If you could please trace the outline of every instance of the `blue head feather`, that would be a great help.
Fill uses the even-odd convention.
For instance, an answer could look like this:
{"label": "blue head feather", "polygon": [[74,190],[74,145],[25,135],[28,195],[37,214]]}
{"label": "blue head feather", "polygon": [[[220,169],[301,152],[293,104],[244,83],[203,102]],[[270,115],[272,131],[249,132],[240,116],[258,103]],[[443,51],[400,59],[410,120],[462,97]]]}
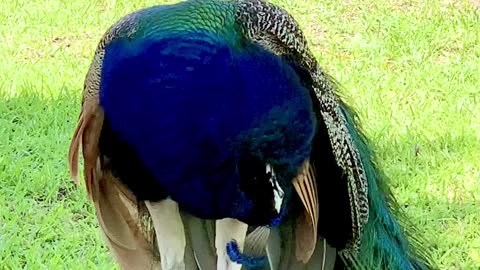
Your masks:
{"label": "blue head feather", "polygon": [[291,67],[278,57],[256,45],[248,43],[232,46],[232,42],[214,34],[203,32],[173,35],[166,38],[143,38],[114,40],[107,46],[102,69],[102,78],[100,90],[100,102],[113,131],[129,143],[164,190],[185,209],[202,218],[220,218],[228,216],[247,221],[252,211],[252,199],[240,189],[241,179],[238,170],[238,160],[244,158],[254,158],[281,168],[285,175],[292,175],[309,155],[315,128],[315,119],[309,94]]}

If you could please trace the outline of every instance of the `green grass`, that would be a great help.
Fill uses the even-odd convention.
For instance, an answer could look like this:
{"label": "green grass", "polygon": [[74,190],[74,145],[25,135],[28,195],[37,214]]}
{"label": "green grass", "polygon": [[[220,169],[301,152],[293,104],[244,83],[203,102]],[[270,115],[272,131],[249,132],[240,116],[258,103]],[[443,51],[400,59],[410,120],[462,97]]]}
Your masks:
{"label": "green grass", "polygon": [[[323,0],[274,0],[292,13],[302,26],[320,63],[343,85],[346,98],[359,112],[366,133],[373,141],[382,167],[389,177],[399,201],[429,243],[428,247],[441,269],[480,269],[480,30],[480,2],[476,0],[439,0],[353,0],[343,1]],[[83,1],[37,0],[13,0],[0,3],[0,104],[0,269],[112,269],[113,263],[103,244],[84,188],[76,188],[69,178],[66,161],[67,149],[79,112],[83,80],[98,40],[106,29],[120,17],[139,8],[166,1],[88,0]]]}

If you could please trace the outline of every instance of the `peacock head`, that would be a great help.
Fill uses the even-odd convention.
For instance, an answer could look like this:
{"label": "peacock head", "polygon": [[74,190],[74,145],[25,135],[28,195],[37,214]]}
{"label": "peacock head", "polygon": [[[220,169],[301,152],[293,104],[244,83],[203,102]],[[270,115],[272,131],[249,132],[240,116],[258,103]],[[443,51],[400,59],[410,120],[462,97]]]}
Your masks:
{"label": "peacock head", "polygon": [[[271,224],[285,213],[287,203],[293,190],[292,180],[297,174],[304,161],[309,159],[315,126],[315,120],[308,111],[295,108],[284,107],[280,110],[274,109],[263,118],[256,121],[255,127],[240,133],[235,144],[235,153],[238,174],[240,179],[240,188],[251,203],[245,218],[248,224],[265,225]],[[285,118],[285,113],[290,116]]]}

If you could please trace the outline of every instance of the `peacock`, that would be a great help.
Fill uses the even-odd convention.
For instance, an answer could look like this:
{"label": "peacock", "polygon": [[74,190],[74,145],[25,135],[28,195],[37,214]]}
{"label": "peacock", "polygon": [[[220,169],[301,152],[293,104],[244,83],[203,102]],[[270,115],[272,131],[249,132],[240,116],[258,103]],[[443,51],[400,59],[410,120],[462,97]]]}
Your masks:
{"label": "peacock", "polygon": [[343,269],[433,269],[434,265],[413,226],[407,222],[376,163],[373,150],[360,128],[355,113],[340,97],[338,84],[322,69],[310,50],[305,37],[293,17],[282,8],[262,0],[190,0],[174,4],[155,6],[139,10],[120,19],[102,36],[85,79],[81,111],[69,150],[69,166],[73,178],[78,184],[79,156],[82,151],[86,190],[95,207],[95,213],[105,240],[122,269],[205,270],[265,269],[272,270]]}

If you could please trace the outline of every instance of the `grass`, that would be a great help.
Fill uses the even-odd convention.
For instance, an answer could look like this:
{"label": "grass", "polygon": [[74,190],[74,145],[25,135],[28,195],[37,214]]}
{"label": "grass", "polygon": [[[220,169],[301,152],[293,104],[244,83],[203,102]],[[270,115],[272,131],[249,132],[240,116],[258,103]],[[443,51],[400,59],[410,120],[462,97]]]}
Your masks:
{"label": "grass", "polygon": [[[343,1],[323,0],[273,0],[292,13],[302,26],[320,63],[343,85],[346,98],[359,112],[365,131],[374,143],[382,168],[386,171],[399,201],[425,238],[430,242],[428,246],[441,269],[480,269],[480,87],[480,13],[478,0],[387,0],[349,0]],[[14,0],[0,2],[0,60],[0,165],[0,269],[112,269],[113,263],[104,246],[84,190],[76,188],[69,178],[66,161],[67,148],[78,116],[83,80],[98,40],[106,29],[121,16],[140,8],[167,1],[88,0],[82,1],[65,0]]]}

